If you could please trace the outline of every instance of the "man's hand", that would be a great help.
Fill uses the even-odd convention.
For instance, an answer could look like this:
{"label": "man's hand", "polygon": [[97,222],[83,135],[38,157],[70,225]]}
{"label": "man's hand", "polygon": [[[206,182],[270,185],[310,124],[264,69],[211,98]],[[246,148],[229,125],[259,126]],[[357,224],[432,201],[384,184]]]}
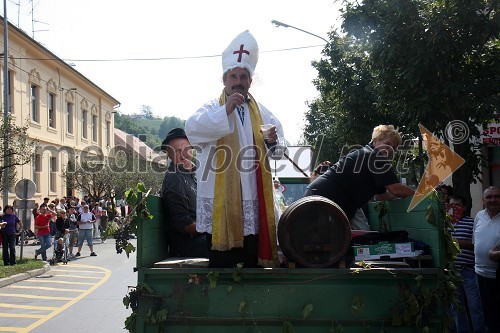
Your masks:
{"label": "man's hand", "polygon": [[411,196],[415,194],[415,190],[414,190],[408,186],[405,185],[400,183],[393,183],[395,184],[387,185],[386,187],[387,191],[391,193],[393,195],[399,198],[403,198]]}
{"label": "man's hand", "polygon": [[196,223],[192,222],[194,223],[192,223],[188,225],[184,228],[185,232],[191,236],[194,236],[198,234],[198,232],[196,230]]}
{"label": "man's hand", "polygon": [[246,97],[238,93],[234,93],[228,97],[225,104],[226,106],[226,111],[227,115],[230,115],[238,105],[241,105],[245,103]]}
{"label": "man's hand", "polygon": [[278,138],[276,127],[277,126],[274,126],[267,130],[268,135],[268,139],[266,141],[267,144],[272,145],[276,143]]}
{"label": "man's hand", "polygon": [[499,245],[495,245],[494,247],[489,250],[488,255],[489,259],[493,261],[500,262],[500,247]]}

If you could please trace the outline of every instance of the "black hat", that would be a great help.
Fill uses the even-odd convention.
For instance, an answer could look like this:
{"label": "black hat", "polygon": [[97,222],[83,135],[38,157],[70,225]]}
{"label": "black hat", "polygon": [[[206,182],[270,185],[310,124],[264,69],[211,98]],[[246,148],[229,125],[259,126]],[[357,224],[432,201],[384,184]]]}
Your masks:
{"label": "black hat", "polygon": [[162,151],[166,151],[169,141],[176,138],[183,138],[187,139],[186,133],[185,133],[184,129],[180,128],[177,128],[173,129],[169,132],[164,140],[163,140],[161,148]]}

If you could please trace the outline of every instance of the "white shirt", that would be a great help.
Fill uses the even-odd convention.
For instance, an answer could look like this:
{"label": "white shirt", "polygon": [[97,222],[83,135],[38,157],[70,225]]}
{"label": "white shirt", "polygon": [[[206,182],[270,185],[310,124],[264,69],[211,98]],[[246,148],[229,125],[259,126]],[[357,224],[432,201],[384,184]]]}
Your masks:
{"label": "white shirt", "polygon": [[[90,212],[83,212],[78,216],[77,221],[87,222],[94,221],[95,221],[95,216]],[[93,223],[82,223],[84,224],[79,224],[79,229],[84,230],[89,229],[93,229]]]}
{"label": "white shirt", "polygon": [[488,251],[495,246],[495,245],[500,238],[500,213],[491,219],[486,209],[485,209],[478,212],[474,220],[473,239],[475,258],[475,272],[482,277],[496,279],[496,270],[498,263],[489,259],[488,255]]}
{"label": "white shirt", "polygon": [[[234,123],[237,124],[240,148],[245,149],[245,147],[253,146],[253,134],[249,108],[247,103],[244,104],[244,119],[242,123],[236,109],[229,117],[226,113],[226,106],[219,106],[219,100],[215,99],[206,104],[186,121],[185,130],[191,145],[197,149],[196,158],[198,162],[196,171],[197,181],[197,209],[196,228],[198,232],[205,232],[212,233],[212,214],[214,203],[215,167],[216,163],[212,158],[217,146],[217,140],[234,132]],[[244,228],[243,232],[245,236],[252,234],[258,234],[258,203],[256,179],[255,171],[240,172],[242,191],[242,207]],[[278,137],[284,140],[282,125],[276,117],[261,104],[257,102],[261,115],[264,124],[272,124],[276,126]],[[242,170],[252,170],[254,150],[245,150],[244,157],[241,161]]]}

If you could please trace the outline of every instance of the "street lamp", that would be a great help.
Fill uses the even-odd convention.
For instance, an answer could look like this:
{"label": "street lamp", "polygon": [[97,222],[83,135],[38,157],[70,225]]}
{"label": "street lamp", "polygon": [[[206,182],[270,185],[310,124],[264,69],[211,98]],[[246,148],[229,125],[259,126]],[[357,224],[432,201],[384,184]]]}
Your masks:
{"label": "street lamp", "polygon": [[330,43],[326,39],[320,36],[302,29],[292,26],[282,22],[276,20],[272,20],[271,23],[277,27],[281,27],[280,26],[287,28],[292,28],[298,30],[316,37],[321,39],[327,43]]}

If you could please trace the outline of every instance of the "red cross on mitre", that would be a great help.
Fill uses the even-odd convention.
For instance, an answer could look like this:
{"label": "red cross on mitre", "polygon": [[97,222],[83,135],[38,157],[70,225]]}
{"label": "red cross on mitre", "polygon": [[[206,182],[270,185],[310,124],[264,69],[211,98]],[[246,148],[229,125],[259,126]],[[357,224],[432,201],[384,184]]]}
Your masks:
{"label": "red cross on mitre", "polygon": [[234,51],[233,54],[238,54],[238,58],[237,62],[241,62],[243,53],[248,54],[249,56],[250,52],[248,50],[244,50],[244,44],[241,44],[239,50]]}

